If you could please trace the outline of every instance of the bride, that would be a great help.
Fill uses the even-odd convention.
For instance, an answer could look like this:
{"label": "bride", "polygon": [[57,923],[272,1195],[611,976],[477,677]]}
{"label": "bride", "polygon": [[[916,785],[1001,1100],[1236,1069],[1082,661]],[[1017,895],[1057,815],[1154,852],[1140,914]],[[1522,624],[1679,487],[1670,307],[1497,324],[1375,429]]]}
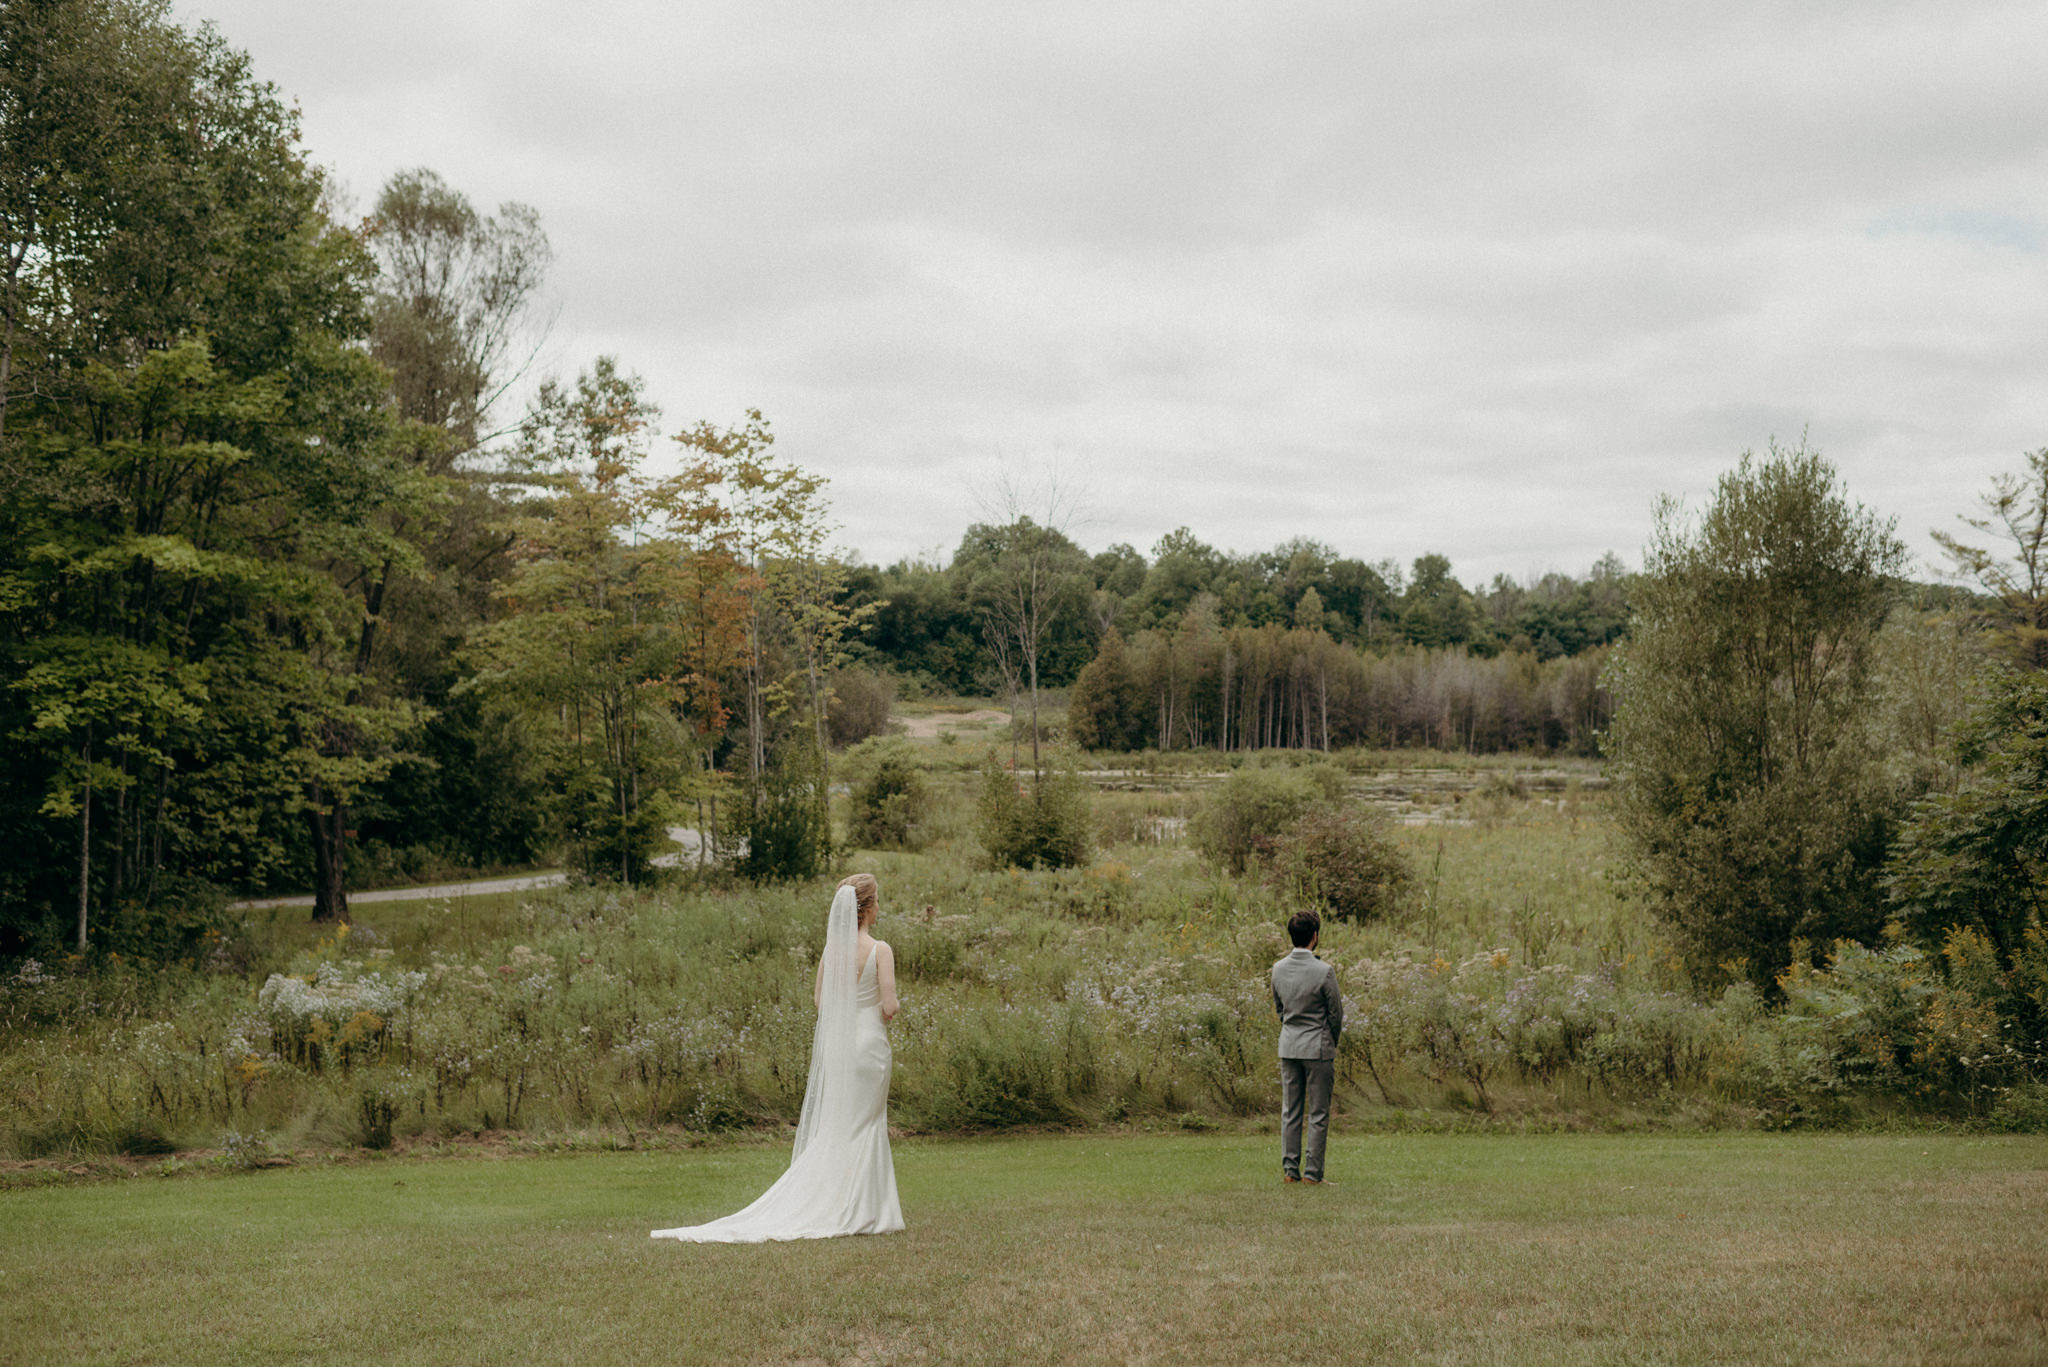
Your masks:
{"label": "bride", "polygon": [[653,1231],[652,1237],[697,1242],[757,1242],[903,1230],[885,1114],[893,1058],[885,1024],[899,1012],[892,949],[869,933],[878,911],[878,883],[865,872],[843,880],[835,893],[813,991],[818,1013],[806,1090],[789,1168],[778,1181],[746,1209],[707,1224]]}

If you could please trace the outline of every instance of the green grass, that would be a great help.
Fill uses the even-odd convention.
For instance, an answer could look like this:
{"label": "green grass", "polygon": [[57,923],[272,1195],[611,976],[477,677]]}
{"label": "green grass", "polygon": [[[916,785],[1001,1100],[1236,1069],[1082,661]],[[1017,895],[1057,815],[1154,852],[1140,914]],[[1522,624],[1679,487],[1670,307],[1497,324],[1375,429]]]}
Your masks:
{"label": "green grass", "polygon": [[1593,1362],[2041,1362],[2048,1351],[2048,1142],[1943,1136],[1340,1136],[1332,1145],[1332,1187],[1281,1187],[1273,1138],[1098,1135],[902,1142],[896,1158],[909,1230],[898,1236],[750,1247],[692,1247],[648,1240],[647,1230],[723,1214],[754,1196],[787,1161],[781,1144],[513,1159],[401,1159],[213,1178],[128,1181],[0,1194],[0,1361],[178,1363],[839,1362],[886,1363]]}
{"label": "green grass", "polygon": [[[348,919],[352,927],[372,930],[377,943],[398,949],[411,960],[431,949],[470,951],[509,932],[519,924],[518,912],[524,904],[543,896],[546,890],[351,903]],[[308,907],[275,907],[243,912],[248,930],[271,956],[285,956],[335,935],[333,923],[313,921]]]}

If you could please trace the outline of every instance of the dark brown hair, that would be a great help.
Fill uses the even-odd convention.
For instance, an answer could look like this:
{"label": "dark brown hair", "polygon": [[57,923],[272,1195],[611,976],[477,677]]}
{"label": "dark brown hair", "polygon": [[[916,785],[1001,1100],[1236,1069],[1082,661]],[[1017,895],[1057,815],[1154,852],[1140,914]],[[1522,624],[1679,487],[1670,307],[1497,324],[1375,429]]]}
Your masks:
{"label": "dark brown hair", "polygon": [[879,890],[877,881],[871,873],[856,873],[845,878],[838,886],[852,888],[856,894],[857,912],[857,921],[864,917],[871,917],[877,911]]}
{"label": "dark brown hair", "polygon": [[1292,944],[1298,948],[1307,948],[1320,931],[1320,918],[1314,911],[1304,909],[1295,913],[1287,922],[1287,930]]}

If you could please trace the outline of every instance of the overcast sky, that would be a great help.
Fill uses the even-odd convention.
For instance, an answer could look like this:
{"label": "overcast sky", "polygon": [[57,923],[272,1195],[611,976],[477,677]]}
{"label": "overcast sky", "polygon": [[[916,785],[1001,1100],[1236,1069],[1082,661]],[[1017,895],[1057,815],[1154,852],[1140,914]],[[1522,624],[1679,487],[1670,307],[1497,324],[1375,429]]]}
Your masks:
{"label": "overcast sky", "polygon": [[1152,543],[1181,523],[1216,546],[1252,551],[1304,534],[1366,559],[1447,553],[1464,580],[1584,568],[1608,548],[1637,565],[1657,493],[1702,498],[1742,451],[1807,436],[1933,569],[1929,538],[2048,436],[2048,97],[2048,4],[1573,4],[827,3],[448,0],[182,0],[185,20],[211,19],[303,108],[306,142],[366,206],[394,169],[431,166],[486,210],[511,199],[537,207],[557,251],[549,364],[566,373],[606,352],[645,377],[670,430],[763,408],[786,455],[829,476],[843,541],[872,562],[953,548],[999,469],[1060,467],[1086,489],[1082,544]]}

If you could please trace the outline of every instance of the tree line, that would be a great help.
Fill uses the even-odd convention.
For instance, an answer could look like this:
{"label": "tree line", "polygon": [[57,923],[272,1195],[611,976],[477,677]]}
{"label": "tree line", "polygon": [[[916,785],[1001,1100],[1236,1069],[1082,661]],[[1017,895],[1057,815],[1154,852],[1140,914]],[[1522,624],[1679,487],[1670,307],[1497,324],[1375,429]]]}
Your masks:
{"label": "tree line", "polygon": [[1600,678],[1607,651],[1601,647],[1545,661],[1527,650],[1483,657],[1463,647],[1368,651],[1339,643],[1324,631],[1303,627],[1221,627],[1197,609],[1169,630],[1146,629],[1130,644],[1111,626],[1095,659],[1082,670],[1068,698],[1068,733],[1083,747],[1110,750],[1213,748],[1219,750],[1419,746],[1479,753],[1519,750],[1594,755],[1612,707]]}
{"label": "tree line", "polygon": [[1451,650],[1482,659],[1526,653],[1540,663],[1602,649],[1626,630],[1628,571],[1616,555],[1604,555],[1581,577],[1552,571],[1524,583],[1502,573],[1476,590],[1461,584],[1449,559],[1435,553],[1417,557],[1406,570],[1390,559],[1367,563],[1311,539],[1295,538],[1267,552],[1221,552],[1182,527],[1161,538],[1149,557],[1125,543],[1091,555],[1056,526],[1013,507],[1010,519],[971,526],[946,564],[908,559],[884,568],[856,565],[847,576],[851,597],[877,610],[855,653],[922,688],[971,697],[1002,691],[1004,672],[984,629],[1006,586],[1005,559],[1030,544],[1044,564],[1042,682],[1054,686],[1073,684],[1112,628],[1128,642],[1149,633],[1177,633],[1193,617],[1219,631],[1295,627],[1374,654]]}

